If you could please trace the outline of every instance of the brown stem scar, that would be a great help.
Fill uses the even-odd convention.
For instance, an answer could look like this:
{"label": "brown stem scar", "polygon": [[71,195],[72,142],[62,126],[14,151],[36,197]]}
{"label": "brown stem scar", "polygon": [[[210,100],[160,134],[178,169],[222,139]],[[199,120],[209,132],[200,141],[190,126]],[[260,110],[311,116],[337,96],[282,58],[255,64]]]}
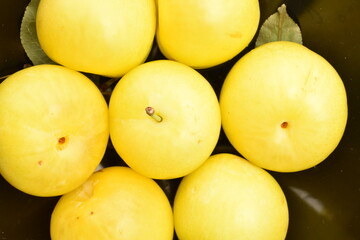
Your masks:
{"label": "brown stem scar", "polygon": [[281,128],[287,128],[288,126],[288,122],[284,121],[286,122],[281,123]]}
{"label": "brown stem scar", "polygon": [[151,116],[155,113],[155,110],[151,107],[146,107],[145,110],[148,115]]}
{"label": "brown stem scar", "polygon": [[68,140],[69,140],[67,136],[64,136],[59,138],[58,137],[56,147],[58,150],[62,150],[65,149],[68,144]]}
{"label": "brown stem scar", "polygon": [[60,144],[64,144],[66,139],[65,137],[62,137],[58,139],[58,143]]}

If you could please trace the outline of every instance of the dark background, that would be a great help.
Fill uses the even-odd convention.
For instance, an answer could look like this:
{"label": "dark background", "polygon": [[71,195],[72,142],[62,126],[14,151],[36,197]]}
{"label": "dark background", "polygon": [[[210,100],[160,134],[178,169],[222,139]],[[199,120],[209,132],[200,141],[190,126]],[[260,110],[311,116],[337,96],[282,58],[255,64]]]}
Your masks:
{"label": "dark background", "polygon": [[[290,216],[290,220],[287,240],[355,240],[360,239],[360,81],[360,0],[260,0],[261,14],[260,25],[285,1],[289,13],[300,25],[302,32],[304,45],[321,55],[333,65],[343,79],[348,95],[349,118],[346,130],[343,138],[336,150],[323,162],[314,168],[295,173],[280,173],[270,172],[276,179],[283,189],[288,201]],[[49,232],[49,223],[52,210],[59,197],[44,198],[27,195],[13,188],[0,175],[0,240],[43,240],[50,239]],[[30,63],[20,43],[19,31],[23,13],[30,0],[0,0],[0,77],[10,74],[23,68],[24,64]],[[210,82],[218,95],[224,79],[229,69],[240,57],[254,46],[253,42],[248,48],[232,60],[217,67],[200,71]],[[180,179],[157,181],[167,194],[171,203]],[[102,163],[104,166],[124,164],[110,145]],[[222,132],[214,153],[226,152],[238,154],[232,147]],[[163,58],[155,43],[148,60]]]}

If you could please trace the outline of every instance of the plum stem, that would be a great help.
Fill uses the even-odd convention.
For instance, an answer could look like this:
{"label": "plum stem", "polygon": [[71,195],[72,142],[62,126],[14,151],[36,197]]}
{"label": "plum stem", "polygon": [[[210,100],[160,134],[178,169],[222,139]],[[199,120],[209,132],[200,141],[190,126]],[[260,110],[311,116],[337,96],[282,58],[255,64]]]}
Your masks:
{"label": "plum stem", "polygon": [[155,120],[158,122],[161,122],[162,121],[162,117],[160,116],[156,113],[155,112],[154,108],[152,107],[146,107],[145,109],[146,113],[150,116]]}
{"label": "plum stem", "polygon": [[120,79],[118,78],[112,78],[108,80],[99,86],[99,87],[102,92],[106,92],[110,87],[113,84]]}
{"label": "plum stem", "polygon": [[0,80],[3,80],[10,76],[12,74],[8,74],[10,75],[0,76]]}

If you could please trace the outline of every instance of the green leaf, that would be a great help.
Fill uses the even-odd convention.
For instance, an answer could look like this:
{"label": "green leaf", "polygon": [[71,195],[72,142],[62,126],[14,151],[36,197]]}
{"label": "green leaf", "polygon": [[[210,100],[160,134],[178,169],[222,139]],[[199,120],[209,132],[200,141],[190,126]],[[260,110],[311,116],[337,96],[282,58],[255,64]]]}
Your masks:
{"label": "green leaf", "polygon": [[272,14],[263,24],[260,29],[258,37],[255,44],[256,47],[269,42],[278,41],[289,41],[298,43],[303,44],[302,40],[302,36],[300,28],[288,14],[286,9],[286,5],[284,4],[278,8],[276,13]]}
{"label": "green leaf", "polygon": [[36,14],[39,3],[40,0],[32,0],[26,8],[22,21],[20,31],[20,37],[22,45],[27,55],[31,61],[34,65],[45,64],[55,64],[44,52],[41,47],[38,40],[36,29],[35,18],[36,20]]}

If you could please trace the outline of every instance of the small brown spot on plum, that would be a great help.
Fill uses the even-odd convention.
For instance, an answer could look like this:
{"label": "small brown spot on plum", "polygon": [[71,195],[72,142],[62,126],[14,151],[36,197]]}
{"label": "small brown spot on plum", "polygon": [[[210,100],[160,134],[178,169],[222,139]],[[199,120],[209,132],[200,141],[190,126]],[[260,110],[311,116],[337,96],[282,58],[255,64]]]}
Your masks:
{"label": "small brown spot on plum", "polygon": [[193,186],[195,187],[191,188],[191,193],[195,194],[196,193],[198,192],[198,187],[197,186]]}
{"label": "small brown spot on plum", "polygon": [[44,161],[39,160],[41,161],[38,161],[38,165],[41,166],[42,166],[43,162]]}
{"label": "small brown spot on plum", "polygon": [[242,36],[243,35],[239,32],[238,31],[234,32],[227,34],[232,38],[241,38]]}
{"label": "small brown spot on plum", "polygon": [[92,211],[91,210],[90,215],[93,215],[95,213]]}
{"label": "small brown spot on plum", "polygon": [[288,122],[285,121],[281,123],[281,128],[285,128],[284,129],[288,127]]}

